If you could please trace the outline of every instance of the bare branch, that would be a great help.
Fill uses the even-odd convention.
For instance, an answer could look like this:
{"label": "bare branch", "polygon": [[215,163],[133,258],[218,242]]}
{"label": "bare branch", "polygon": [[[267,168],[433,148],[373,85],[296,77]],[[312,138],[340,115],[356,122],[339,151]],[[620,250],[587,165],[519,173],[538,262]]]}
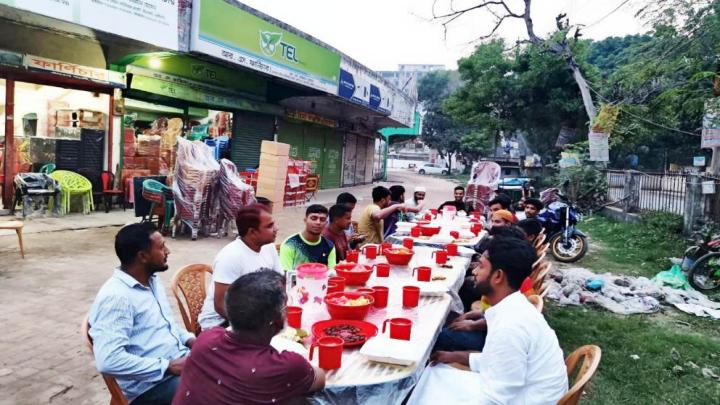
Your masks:
{"label": "bare branch", "polygon": [[[451,12],[446,14],[440,15],[434,15],[435,19],[440,19],[450,17],[455,17],[469,12],[475,10],[483,8],[488,8],[493,5],[502,6],[505,10],[508,17],[519,18],[523,18],[523,15],[514,13],[510,10],[509,6],[506,4],[504,0],[488,0],[476,5],[459,10],[452,10],[452,0],[451,3]],[[434,2],[433,8],[435,4]]]}

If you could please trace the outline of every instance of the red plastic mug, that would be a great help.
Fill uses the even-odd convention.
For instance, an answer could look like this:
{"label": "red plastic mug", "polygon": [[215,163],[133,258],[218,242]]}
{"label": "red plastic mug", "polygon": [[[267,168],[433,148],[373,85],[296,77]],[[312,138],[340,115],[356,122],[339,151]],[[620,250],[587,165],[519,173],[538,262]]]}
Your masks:
{"label": "red plastic mug", "polygon": [[358,288],[355,292],[372,296],[374,296],[374,289],[369,287],[364,287],[362,288]]}
{"label": "red plastic mug", "polygon": [[482,224],[478,223],[476,223],[471,226],[471,232],[472,232],[476,235],[477,235],[481,232],[483,228]]}
{"label": "red plastic mug", "polygon": [[391,243],[382,243],[381,246],[379,255],[384,255],[384,251],[387,249],[391,249],[393,248],[393,244]]}
{"label": "red plastic mug", "polygon": [[346,281],[344,277],[334,276],[336,277],[330,277],[328,280],[328,284],[335,284],[339,287],[341,291],[345,289],[346,283]]}
{"label": "red plastic mug", "polygon": [[376,270],[376,276],[379,277],[389,277],[390,271],[390,265],[386,263],[379,263],[374,266]]}
{"label": "red plastic mug", "polygon": [[410,340],[412,324],[412,320],[405,318],[393,318],[391,319],[386,319],[383,323],[382,333],[385,333],[388,322],[390,323],[390,339],[406,340]]}
{"label": "red plastic mug", "polygon": [[355,250],[348,250],[346,254],[346,261],[349,262],[357,263],[359,258],[359,251]]}
{"label": "red plastic mug", "polygon": [[431,271],[432,271],[431,267],[423,266],[419,267],[417,267],[413,269],[413,275],[414,277],[416,270],[417,272],[417,280],[423,282],[429,282],[431,279]]}
{"label": "red plastic mug", "polygon": [[329,294],[337,292],[343,292],[345,288],[338,284],[330,282],[328,282],[327,291],[326,289],[326,294]]}
{"label": "red plastic mug", "polygon": [[458,231],[450,231],[449,233],[451,237],[453,237],[455,239],[459,239],[459,235],[460,235]]}
{"label": "red plastic mug", "polygon": [[447,252],[449,256],[457,256],[458,254],[458,245],[454,244],[448,244],[444,247]]}
{"label": "red plastic mug", "polygon": [[413,244],[414,246],[413,239],[411,238],[404,238],[403,241],[403,246],[408,249],[413,249]]}
{"label": "red plastic mug", "polygon": [[424,215],[424,219],[428,221],[432,220],[433,216],[432,214],[428,213]]}
{"label": "red plastic mug", "polygon": [[410,308],[417,307],[419,302],[420,288],[415,286],[403,286],[403,295],[402,299],[403,301],[403,307]]}
{"label": "red plastic mug", "polygon": [[448,256],[448,252],[444,250],[437,250],[432,252],[431,256],[434,256],[435,258],[436,263],[440,265],[445,264],[447,261]]}
{"label": "red plastic mug", "polygon": [[367,244],[369,245],[365,245],[362,249],[362,253],[369,259],[374,259],[377,257],[378,251],[378,246],[373,244]]}
{"label": "red plastic mug", "polygon": [[302,313],[303,309],[301,307],[291,306],[287,306],[287,323],[290,327],[298,329],[301,328]]}
{"label": "red plastic mug", "polygon": [[389,291],[388,287],[382,286],[373,287],[374,293],[374,307],[379,308],[386,308],[388,301]]}
{"label": "red plastic mug", "polygon": [[411,232],[410,232],[412,237],[417,237],[421,236],[421,228],[416,226],[416,227],[411,228]]}
{"label": "red plastic mug", "polygon": [[433,216],[437,216],[438,214],[438,210],[433,208],[431,208],[430,211]]}
{"label": "red plastic mug", "polygon": [[343,347],[344,342],[342,338],[333,336],[326,336],[319,339],[311,345],[309,357],[312,361],[314,350],[317,346],[319,349],[319,359],[318,363],[320,368],[327,370],[339,369],[341,366]]}

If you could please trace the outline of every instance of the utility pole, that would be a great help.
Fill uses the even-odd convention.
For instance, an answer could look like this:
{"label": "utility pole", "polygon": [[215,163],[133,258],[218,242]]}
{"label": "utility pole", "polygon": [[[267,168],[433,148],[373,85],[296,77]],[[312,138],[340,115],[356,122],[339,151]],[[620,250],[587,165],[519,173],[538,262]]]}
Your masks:
{"label": "utility pole", "polygon": [[[709,171],[713,175],[720,175],[720,147],[712,147],[712,156]],[[713,97],[720,97],[720,65],[714,79],[713,92]]]}

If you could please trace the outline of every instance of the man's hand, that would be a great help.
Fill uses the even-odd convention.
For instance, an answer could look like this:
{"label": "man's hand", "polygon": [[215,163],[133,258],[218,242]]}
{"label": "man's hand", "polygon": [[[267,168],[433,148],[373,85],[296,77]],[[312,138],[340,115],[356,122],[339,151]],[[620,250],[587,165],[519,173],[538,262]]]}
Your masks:
{"label": "man's hand", "polygon": [[393,206],[397,208],[396,209],[400,211],[404,211],[405,209],[405,204],[403,203],[399,203],[401,204],[396,204]]}
{"label": "man's hand", "polygon": [[469,365],[469,352],[457,352],[441,351],[437,351],[432,353],[430,357],[430,362],[431,366],[440,363],[448,364],[449,363],[457,363],[465,365]]}
{"label": "man's hand", "polygon": [[448,329],[455,331],[464,331],[468,332],[476,330],[476,321],[472,320],[457,320],[449,325]]}
{"label": "man's hand", "polygon": [[463,318],[461,319],[476,320],[483,319],[484,317],[484,311],[482,310],[473,310],[475,311],[470,311],[466,313],[457,319]]}
{"label": "man's hand", "polygon": [[181,375],[185,362],[187,358],[186,356],[170,361],[170,362],[166,372],[168,374],[177,375]]}

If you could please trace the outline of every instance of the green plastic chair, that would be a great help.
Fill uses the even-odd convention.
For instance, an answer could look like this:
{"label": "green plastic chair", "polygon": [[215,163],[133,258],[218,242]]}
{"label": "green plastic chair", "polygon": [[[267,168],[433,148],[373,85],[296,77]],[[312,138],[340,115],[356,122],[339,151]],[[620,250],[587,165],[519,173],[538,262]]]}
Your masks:
{"label": "green plastic chair", "polygon": [[71,200],[73,196],[80,195],[83,204],[82,211],[85,214],[89,214],[94,208],[92,192],[92,184],[87,178],[77,173],[64,170],[56,170],[49,175],[60,184],[61,190],[60,201],[59,203],[61,216],[71,211]]}
{"label": "green plastic chair", "polygon": [[152,222],[153,216],[155,209],[158,205],[163,205],[164,209],[164,214],[163,223],[161,227],[161,231],[163,234],[167,233],[171,226],[174,215],[174,201],[172,189],[158,181],[151,179],[143,180],[143,188],[142,197],[151,202],[149,213],[149,218],[143,217],[143,221]]}
{"label": "green plastic chair", "polygon": [[47,164],[46,164],[41,167],[39,172],[41,173],[48,174],[48,175],[52,173],[56,170],[56,165],[53,163],[49,163]]}

